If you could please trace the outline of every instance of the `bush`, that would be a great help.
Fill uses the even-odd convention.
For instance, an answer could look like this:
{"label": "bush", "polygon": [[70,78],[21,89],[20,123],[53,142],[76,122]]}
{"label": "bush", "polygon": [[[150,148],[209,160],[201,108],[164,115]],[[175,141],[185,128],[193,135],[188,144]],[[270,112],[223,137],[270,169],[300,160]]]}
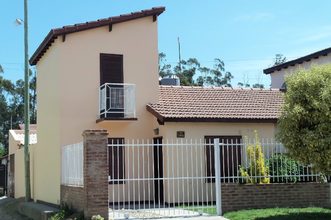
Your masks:
{"label": "bush", "polygon": [[331,75],[331,64],[325,65],[314,66],[309,69],[301,69],[286,78],[287,91],[284,95],[284,103],[281,115],[278,122],[278,132],[277,136],[280,142],[284,144],[292,158],[293,158],[305,165],[312,164],[315,171],[323,173],[325,175],[331,175],[331,125]]}
{"label": "bush", "polygon": [[60,208],[61,210],[61,211],[57,213],[50,218],[50,220],[63,220],[67,219],[78,220],[84,220],[84,215],[81,213],[75,213],[75,212],[68,204],[64,203],[62,203]]}
{"label": "bush", "polygon": [[91,220],[104,220],[104,218],[99,215],[96,215],[92,216]]}
{"label": "bush", "polygon": [[244,183],[259,183],[261,184],[270,183],[268,168],[266,165],[263,152],[262,151],[262,147],[259,141],[257,133],[255,131],[255,144],[249,144],[247,148],[247,157],[249,160],[249,166],[246,168],[240,166],[240,173],[243,178]]}
{"label": "bush", "polygon": [[276,176],[273,178],[271,178],[271,182],[277,182],[281,183],[286,182],[295,182],[299,181],[299,177],[298,177],[301,172],[302,175],[303,171],[303,167],[296,161],[290,158],[285,154],[274,154],[271,158],[267,160],[268,169],[269,169],[270,176]]}

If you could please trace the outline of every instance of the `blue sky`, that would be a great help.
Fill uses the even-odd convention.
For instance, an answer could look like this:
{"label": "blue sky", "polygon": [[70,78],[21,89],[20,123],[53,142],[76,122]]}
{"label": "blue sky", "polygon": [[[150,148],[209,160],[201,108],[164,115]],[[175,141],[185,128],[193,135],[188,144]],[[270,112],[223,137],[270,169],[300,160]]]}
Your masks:
{"label": "blue sky", "polygon": [[[290,60],[324,48],[331,47],[331,1],[327,0],[304,1],[300,0],[235,0],[231,1],[221,0],[116,0],[29,0],[30,56],[32,54],[51,28],[98,19],[139,10],[146,9],[156,6],[166,6],[166,12],[159,17],[159,52],[166,52],[169,63],[175,65],[178,59],[177,50],[177,37],[181,38],[182,58],[196,57],[204,66],[211,66],[215,57],[224,60],[226,69],[235,76],[231,83],[235,86],[240,80],[253,84],[258,82],[270,85],[270,78],[262,73],[263,69],[270,66],[276,53],[282,53]],[[23,27],[14,25],[15,18],[23,18],[23,0],[3,0],[1,4],[0,25],[0,62],[5,70],[5,77],[12,80],[16,80],[23,77]]]}

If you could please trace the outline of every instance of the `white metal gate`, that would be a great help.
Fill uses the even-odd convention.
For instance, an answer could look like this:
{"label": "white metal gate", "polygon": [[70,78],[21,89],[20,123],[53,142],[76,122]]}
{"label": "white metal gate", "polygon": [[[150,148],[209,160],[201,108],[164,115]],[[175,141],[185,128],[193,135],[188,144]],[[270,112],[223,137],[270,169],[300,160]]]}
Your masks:
{"label": "white metal gate", "polygon": [[[198,141],[189,140],[177,141],[163,141],[161,137],[148,141],[137,140],[125,141],[122,139],[110,139],[108,147],[109,153],[109,197],[110,217],[115,219],[132,218],[153,218],[183,216],[211,215],[215,214],[216,201],[215,188],[215,176],[209,175],[213,172],[207,172],[205,147],[209,145],[202,140]],[[214,167],[210,165],[209,168]]]}

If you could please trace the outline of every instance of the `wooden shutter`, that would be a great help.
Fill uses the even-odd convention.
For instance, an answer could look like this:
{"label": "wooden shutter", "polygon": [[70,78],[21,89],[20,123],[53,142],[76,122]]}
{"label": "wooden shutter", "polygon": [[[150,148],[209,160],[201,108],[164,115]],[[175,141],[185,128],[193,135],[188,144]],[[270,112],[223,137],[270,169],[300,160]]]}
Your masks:
{"label": "wooden shutter", "polygon": [[[100,56],[100,85],[107,83],[116,83],[123,84],[123,55],[113,54],[105,54],[101,53]],[[124,118],[124,90],[119,90],[115,93],[110,91],[112,90],[108,86],[106,92],[107,101],[106,102],[106,109],[110,110],[111,113],[101,115],[102,118]],[[115,107],[111,105],[110,99],[113,100],[113,104],[123,106],[122,108]],[[112,88],[123,88],[123,85],[111,85]],[[113,97],[116,97],[116,100],[114,101]]]}
{"label": "wooden shutter", "polygon": [[123,83],[123,55],[111,54],[102,54],[104,53],[100,54],[100,85],[102,85],[105,83]]}
{"label": "wooden shutter", "polygon": [[124,142],[124,138],[108,138],[108,144],[110,144],[108,152],[109,162],[109,176],[110,176],[112,180],[118,180],[118,181],[112,181],[109,183],[114,184],[123,184],[124,182],[123,180],[119,180],[117,179],[124,179],[125,175],[125,147],[123,146]]}

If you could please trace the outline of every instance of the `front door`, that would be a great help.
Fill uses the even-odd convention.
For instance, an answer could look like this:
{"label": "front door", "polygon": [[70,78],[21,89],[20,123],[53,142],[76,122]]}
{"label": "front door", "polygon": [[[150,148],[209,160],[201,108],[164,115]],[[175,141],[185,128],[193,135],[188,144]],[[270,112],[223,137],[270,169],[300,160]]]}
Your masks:
{"label": "front door", "polygon": [[154,147],[153,145],[154,163],[154,198],[155,203],[160,204],[162,204],[164,200],[163,178],[163,161],[162,142],[162,137],[157,137],[159,138],[154,138],[153,141]]}

